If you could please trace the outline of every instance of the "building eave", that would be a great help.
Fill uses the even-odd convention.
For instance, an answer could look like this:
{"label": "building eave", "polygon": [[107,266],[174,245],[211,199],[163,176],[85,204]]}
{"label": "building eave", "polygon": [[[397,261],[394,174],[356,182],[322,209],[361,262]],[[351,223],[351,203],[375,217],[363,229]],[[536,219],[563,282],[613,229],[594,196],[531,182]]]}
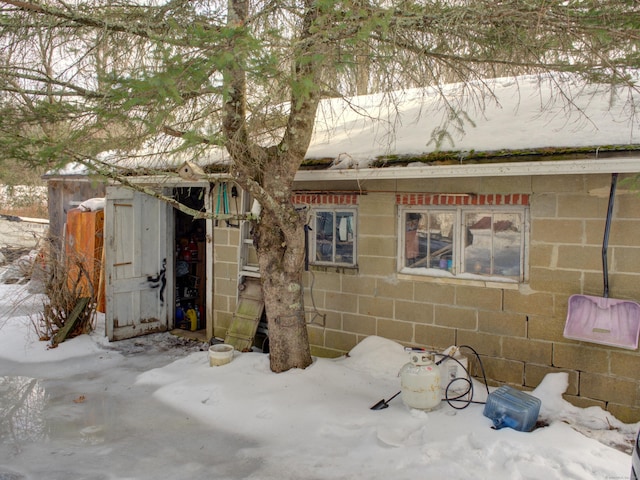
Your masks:
{"label": "building eave", "polygon": [[378,168],[314,170],[300,170],[296,173],[295,182],[321,181],[371,180],[410,179],[485,177],[533,176],[552,175],[597,174],[612,173],[640,173],[640,155],[619,158],[549,161],[515,162],[429,166],[417,166]]}

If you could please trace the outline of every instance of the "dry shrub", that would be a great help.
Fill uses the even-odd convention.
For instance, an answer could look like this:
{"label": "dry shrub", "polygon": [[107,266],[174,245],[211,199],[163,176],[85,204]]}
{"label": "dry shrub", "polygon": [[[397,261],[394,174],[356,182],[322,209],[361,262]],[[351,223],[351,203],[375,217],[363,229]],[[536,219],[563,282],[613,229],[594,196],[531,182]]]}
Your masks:
{"label": "dry shrub", "polygon": [[7,205],[0,207],[0,214],[10,215],[22,217],[38,218],[47,219],[48,217],[48,206],[41,204],[34,204],[34,205],[15,207],[9,206]]}
{"label": "dry shrub", "polygon": [[33,185],[7,185],[0,183],[0,213],[18,216],[38,218],[48,218],[47,186],[41,184]]}
{"label": "dry shrub", "polygon": [[0,249],[0,265],[6,264],[6,267],[0,275],[0,283],[9,284],[25,284],[30,280],[33,270],[33,256],[34,252],[27,248],[22,247],[2,246]]}
{"label": "dry shrub", "polygon": [[[41,340],[51,340],[51,347],[55,347],[65,339],[88,333],[94,329],[96,298],[94,285],[85,265],[81,258],[65,256],[58,254],[48,253],[47,276],[45,284],[45,299],[41,316],[34,324],[37,334]],[[72,321],[77,317],[75,324],[62,338],[58,338],[56,334],[70,328],[68,322]],[[85,302],[85,306],[80,308]]]}

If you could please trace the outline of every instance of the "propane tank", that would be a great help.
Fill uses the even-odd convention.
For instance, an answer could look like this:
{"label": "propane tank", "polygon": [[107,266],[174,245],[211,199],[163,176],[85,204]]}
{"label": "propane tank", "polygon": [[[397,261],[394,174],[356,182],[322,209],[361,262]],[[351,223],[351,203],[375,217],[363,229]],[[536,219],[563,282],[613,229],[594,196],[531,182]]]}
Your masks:
{"label": "propane tank", "polygon": [[440,369],[433,361],[433,355],[426,352],[418,352],[412,351],[410,354],[410,362],[404,365],[401,369],[399,374],[401,378],[401,398],[406,405],[411,408],[423,410],[431,410],[439,406],[441,401],[440,380]]}

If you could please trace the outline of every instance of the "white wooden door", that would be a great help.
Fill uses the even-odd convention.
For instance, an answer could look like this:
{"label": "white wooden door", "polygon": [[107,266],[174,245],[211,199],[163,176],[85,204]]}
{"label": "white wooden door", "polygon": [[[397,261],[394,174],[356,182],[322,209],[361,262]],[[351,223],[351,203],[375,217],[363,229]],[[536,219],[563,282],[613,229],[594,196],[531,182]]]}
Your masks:
{"label": "white wooden door", "polygon": [[170,205],[153,197],[122,187],[108,187],[105,215],[106,305],[106,334],[109,340],[119,340],[166,330],[172,326],[174,294],[173,277],[173,262],[168,250],[173,249],[173,218]]}

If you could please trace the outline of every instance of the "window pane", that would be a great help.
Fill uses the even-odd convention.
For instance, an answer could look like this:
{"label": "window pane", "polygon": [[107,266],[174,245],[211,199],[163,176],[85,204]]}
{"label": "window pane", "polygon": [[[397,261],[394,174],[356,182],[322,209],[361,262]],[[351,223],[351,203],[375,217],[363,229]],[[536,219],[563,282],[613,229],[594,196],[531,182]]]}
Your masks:
{"label": "window pane", "polygon": [[453,267],[452,261],[453,259],[453,241],[455,213],[451,212],[436,212],[429,214],[429,222],[428,235],[429,245],[428,254],[430,257],[432,267],[452,271]]}
{"label": "window pane", "polygon": [[315,257],[314,262],[354,265],[356,256],[355,244],[356,240],[356,216],[355,211],[351,210],[346,211],[332,210],[314,210],[315,226],[312,226],[313,235],[311,238],[315,252]]}
{"label": "window pane", "polygon": [[334,224],[334,217],[333,212],[316,212],[316,226],[315,230],[316,246],[316,260],[319,261],[333,262],[333,256]]}
{"label": "window pane", "polygon": [[354,219],[353,212],[337,212],[336,215],[337,233],[335,262],[340,263],[347,263],[352,264],[354,256]]}
{"label": "window pane", "polygon": [[515,276],[519,277],[521,273],[521,248],[522,242],[523,224],[522,215],[515,213],[511,214],[495,214],[493,223],[494,241],[494,274],[506,276]]}
{"label": "window pane", "polygon": [[421,260],[418,232],[419,226],[422,221],[423,215],[418,213],[407,213],[405,216],[405,266],[419,266],[415,264]]}
{"label": "window pane", "polygon": [[491,237],[491,212],[483,212],[481,213],[468,213],[465,215],[464,260],[464,271],[477,274],[491,274],[492,270],[492,265],[491,258],[492,254]]}
{"label": "window pane", "polygon": [[437,268],[452,271],[452,246],[453,230],[455,214],[451,212],[442,212],[434,211],[427,213],[407,212],[404,219],[405,227],[405,266],[413,268]]}
{"label": "window pane", "polygon": [[471,273],[487,275],[520,276],[521,249],[522,235],[522,217],[520,213],[507,213],[475,212],[465,214],[465,223],[466,232],[464,242],[464,271]]}

